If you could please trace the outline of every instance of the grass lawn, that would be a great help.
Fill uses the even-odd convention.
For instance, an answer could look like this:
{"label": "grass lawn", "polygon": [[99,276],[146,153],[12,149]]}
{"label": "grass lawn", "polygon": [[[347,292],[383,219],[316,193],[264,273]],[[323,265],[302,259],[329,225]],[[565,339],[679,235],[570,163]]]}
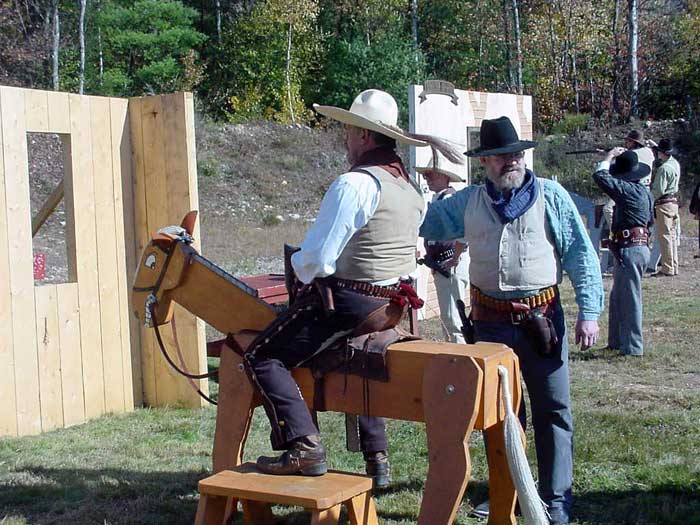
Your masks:
{"label": "grass lawn", "polygon": [[[700,524],[700,461],[697,456],[700,442],[700,300],[700,260],[692,260],[696,239],[684,239],[681,276],[670,279],[644,279],[646,349],[644,358],[623,358],[604,350],[606,325],[602,318],[602,339],[595,349],[584,352],[571,348],[571,368],[575,423],[575,501],[573,524]],[[151,523],[192,524],[198,499],[196,482],[209,473],[215,409],[192,410],[168,409],[140,409],[128,415],[102,417],[86,424],[33,437],[0,439],[0,525],[72,523],[84,524]],[[394,484],[376,495],[380,521],[387,524],[415,523],[427,467],[424,430],[421,424],[391,421],[389,427]],[[320,418],[332,468],[362,472],[361,455],[345,452],[342,415],[323,413]],[[471,507],[486,498],[486,464],[480,435],[475,432],[470,443],[473,464],[472,477],[456,524],[481,523],[467,515]],[[246,452],[248,460],[268,451],[268,423],[261,409],[257,411]],[[298,509],[277,509],[282,524],[308,523],[308,518]],[[569,281],[562,288],[570,328],[576,313]],[[422,326],[427,337],[439,337],[437,322],[431,320]],[[687,223],[684,232],[695,232],[696,223]]]}

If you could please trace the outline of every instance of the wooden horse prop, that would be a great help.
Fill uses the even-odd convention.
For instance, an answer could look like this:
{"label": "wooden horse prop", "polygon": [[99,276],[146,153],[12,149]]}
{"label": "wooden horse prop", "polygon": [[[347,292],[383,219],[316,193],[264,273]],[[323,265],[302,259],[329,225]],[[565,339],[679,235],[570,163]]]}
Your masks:
{"label": "wooden horse prop", "polygon": [[[515,524],[514,510],[516,497],[505,454],[503,429],[505,410],[499,395],[498,364],[507,367],[514,408],[519,406],[521,395],[518,360],[514,353],[504,345],[488,343],[462,345],[418,340],[391,344],[387,351],[389,382],[365,380],[361,377],[336,373],[327,374],[323,383],[325,409],[355,415],[369,414],[394,419],[425,422],[429,457],[429,466],[418,522],[427,525],[452,524],[461,502],[471,471],[468,440],[473,429],[483,430],[488,439],[489,493],[491,505],[488,525]],[[150,325],[162,325],[170,322],[175,302],[233,339],[240,348],[246,348],[255,336],[250,331],[261,331],[276,318],[276,310],[255,296],[255,291],[202,256],[186,242],[188,235],[179,236],[156,234],[143,252],[133,285],[133,308],[138,318]],[[221,354],[219,373],[219,395],[213,451],[213,471],[218,472],[240,465],[253,411],[260,401],[245,371],[242,357],[227,348]],[[298,368],[292,372],[309,407],[314,407],[314,379],[308,369]],[[197,212],[190,212],[183,222],[184,229],[191,234]]]}

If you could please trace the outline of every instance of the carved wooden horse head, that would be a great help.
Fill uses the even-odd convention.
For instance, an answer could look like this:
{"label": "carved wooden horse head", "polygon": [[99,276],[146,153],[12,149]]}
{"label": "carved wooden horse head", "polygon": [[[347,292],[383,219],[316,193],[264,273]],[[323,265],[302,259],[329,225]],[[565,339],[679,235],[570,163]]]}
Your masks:
{"label": "carved wooden horse head", "polygon": [[137,318],[148,325],[163,325],[171,320],[174,301],[225,334],[234,334],[244,330],[262,330],[277,316],[273,308],[255,296],[255,292],[246,284],[232,276],[203,257],[190,245],[188,239],[194,228],[197,212],[192,210],[184,217],[181,226],[188,235],[164,233],[154,234],[150,243],[144,248],[132,287],[132,307]]}

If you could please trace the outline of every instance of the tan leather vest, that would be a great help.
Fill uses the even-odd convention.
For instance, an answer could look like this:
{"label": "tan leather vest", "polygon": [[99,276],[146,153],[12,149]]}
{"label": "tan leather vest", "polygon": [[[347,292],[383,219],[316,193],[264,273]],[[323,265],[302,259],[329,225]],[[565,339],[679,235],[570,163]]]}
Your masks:
{"label": "tan leather vest", "polygon": [[492,207],[492,202],[485,187],[481,187],[471,195],[465,209],[465,239],[469,242],[470,257],[470,281],[484,292],[493,291],[530,291],[558,284],[561,280],[561,271],[560,262],[546,219],[544,192],[541,183],[537,181],[540,186],[537,200],[527,212],[510,223],[502,224],[497,214]]}
{"label": "tan leather vest", "polygon": [[335,277],[366,282],[376,282],[407,275],[416,269],[416,249],[417,237],[424,207],[424,199],[418,189],[403,179],[396,178],[385,170],[375,166],[358,168],[355,172],[363,172],[376,179],[380,186],[380,198],[377,209],[365,226],[360,229],[353,235],[336,262]]}

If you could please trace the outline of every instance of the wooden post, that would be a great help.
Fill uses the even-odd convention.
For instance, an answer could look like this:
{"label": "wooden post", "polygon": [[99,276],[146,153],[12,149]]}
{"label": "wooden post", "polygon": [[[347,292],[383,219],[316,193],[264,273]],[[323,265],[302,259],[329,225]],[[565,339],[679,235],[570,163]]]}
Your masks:
{"label": "wooden post", "polygon": [[[149,242],[151,234],[165,226],[178,223],[188,211],[199,208],[196,181],[196,164],[194,140],[194,114],[192,94],[178,93],[170,95],[129,99],[130,134],[133,148],[134,206],[137,250],[139,254]],[[172,370],[159,354],[152,330],[141,327],[141,346],[144,401],[153,407],[177,403],[197,408],[205,403],[190,386],[187,380]],[[177,305],[175,311],[178,335],[183,353],[184,366],[191,373],[205,373],[207,368],[204,323]],[[207,380],[200,380],[197,385],[204,393],[208,392]],[[199,229],[197,224],[194,231],[195,247],[199,249]],[[162,335],[169,339],[169,330]]]}

